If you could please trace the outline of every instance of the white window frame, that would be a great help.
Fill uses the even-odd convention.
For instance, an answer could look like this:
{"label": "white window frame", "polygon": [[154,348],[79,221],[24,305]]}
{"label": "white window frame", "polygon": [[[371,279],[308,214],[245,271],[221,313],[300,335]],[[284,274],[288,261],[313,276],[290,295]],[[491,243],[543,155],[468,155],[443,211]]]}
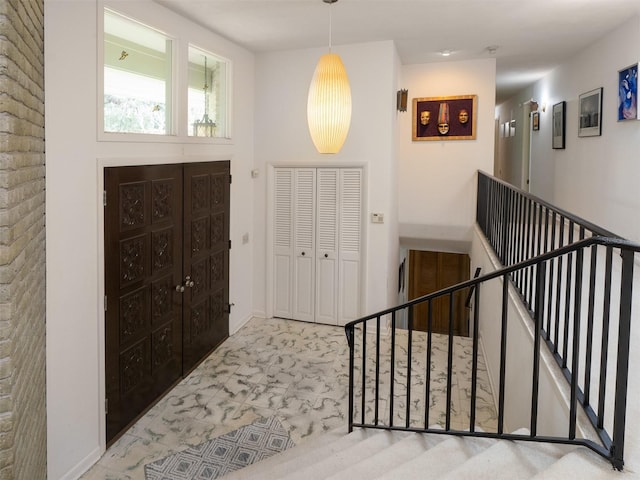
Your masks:
{"label": "white window frame", "polygon": [[[126,4],[120,4],[123,8],[111,7],[107,2],[99,1],[97,12],[97,85],[96,97],[97,107],[97,141],[102,142],[178,143],[197,144],[213,144],[228,145],[233,144],[232,137],[233,62],[227,57],[217,53],[210,47],[202,46],[203,42],[192,41],[157,27],[152,21],[147,21],[140,15],[132,15],[126,12]],[[105,11],[109,11],[158,32],[171,40],[172,47],[170,99],[172,104],[170,117],[171,123],[169,131],[165,134],[124,133],[116,132],[104,132],[104,20]],[[189,135],[187,126],[188,118],[188,50],[190,46],[209,52],[226,62],[226,105],[227,111],[225,117],[226,137],[197,137]]]}

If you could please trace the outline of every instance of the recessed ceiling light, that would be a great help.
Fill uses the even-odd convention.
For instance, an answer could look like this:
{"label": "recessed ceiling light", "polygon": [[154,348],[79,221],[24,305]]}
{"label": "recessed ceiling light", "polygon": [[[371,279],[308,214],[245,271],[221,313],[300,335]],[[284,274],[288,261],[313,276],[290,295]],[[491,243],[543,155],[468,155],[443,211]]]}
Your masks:
{"label": "recessed ceiling light", "polygon": [[499,47],[496,45],[492,45],[490,46],[489,46],[485,49],[489,52],[488,53],[492,55],[495,54]]}
{"label": "recessed ceiling light", "polygon": [[446,57],[450,56],[452,52],[449,50],[443,50],[440,52],[441,56]]}

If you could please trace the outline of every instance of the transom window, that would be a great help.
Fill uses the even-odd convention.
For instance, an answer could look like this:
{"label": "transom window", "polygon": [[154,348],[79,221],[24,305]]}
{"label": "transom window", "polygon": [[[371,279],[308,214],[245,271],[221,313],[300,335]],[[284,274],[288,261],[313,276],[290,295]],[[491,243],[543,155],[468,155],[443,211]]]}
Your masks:
{"label": "transom window", "polygon": [[217,137],[227,137],[227,115],[227,61],[215,55],[190,45],[189,50],[188,77],[188,131],[190,136]]}
{"label": "transom window", "polygon": [[[227,138],[229,134],[228,122],[229,116],[228,90],[230,70],[230,61],[199,47],[188,45],[188,57],[174,58],[173,51],[182,51],[178,39],[172,39],[168,35],[109,9],[104,10],[104,47],[103,129],[105,133],[150,134],[157,135],[220,138]],[[186,69],[187,75],[178,74]]]}
{"label": "transom window", "polygon": [[104,24],[104,132],[155,134],[167,135],[172,133],[171,117],[172,107],[172,40],[160,32],[105,9]]}

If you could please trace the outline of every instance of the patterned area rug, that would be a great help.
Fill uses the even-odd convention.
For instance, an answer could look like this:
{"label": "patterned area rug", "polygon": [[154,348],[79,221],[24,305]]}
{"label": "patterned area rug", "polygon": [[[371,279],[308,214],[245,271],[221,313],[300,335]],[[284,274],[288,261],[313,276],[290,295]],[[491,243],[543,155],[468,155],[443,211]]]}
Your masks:
{"label": "patterned area rug", "polygon": [[295,445],[284,428],[276,417],[268,417],[257,421],[204,443],[145,465],[145,480],[212,480],[281,452]]}

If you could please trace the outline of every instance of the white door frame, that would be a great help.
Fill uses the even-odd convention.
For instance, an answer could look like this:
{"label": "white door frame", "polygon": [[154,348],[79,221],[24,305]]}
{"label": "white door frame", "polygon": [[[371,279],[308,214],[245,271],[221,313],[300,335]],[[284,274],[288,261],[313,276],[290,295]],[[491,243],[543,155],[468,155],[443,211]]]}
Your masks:
{"label": "white door frame", "polygon": [[266,318],[272,318],[274,310],[274,269],[273,252],[274,244],[273,239],[274,231],[273,227],[274,219],[274,190],[275,168],[361,168],[363,173],[362,180],[362,212],[360,276],[360,297],[358,301],[360,312],[363,312],[366,287],[366,278],[367,248],[366,235],[367,189],[367,165],[360,162],[330,162],[322,163],[284,162],[282,163],[267,163],[266,168],[266,205],[267,209],[265,223],[266,240],[265,244],[266,266],[265,288],[266,300],[265,310]]}

